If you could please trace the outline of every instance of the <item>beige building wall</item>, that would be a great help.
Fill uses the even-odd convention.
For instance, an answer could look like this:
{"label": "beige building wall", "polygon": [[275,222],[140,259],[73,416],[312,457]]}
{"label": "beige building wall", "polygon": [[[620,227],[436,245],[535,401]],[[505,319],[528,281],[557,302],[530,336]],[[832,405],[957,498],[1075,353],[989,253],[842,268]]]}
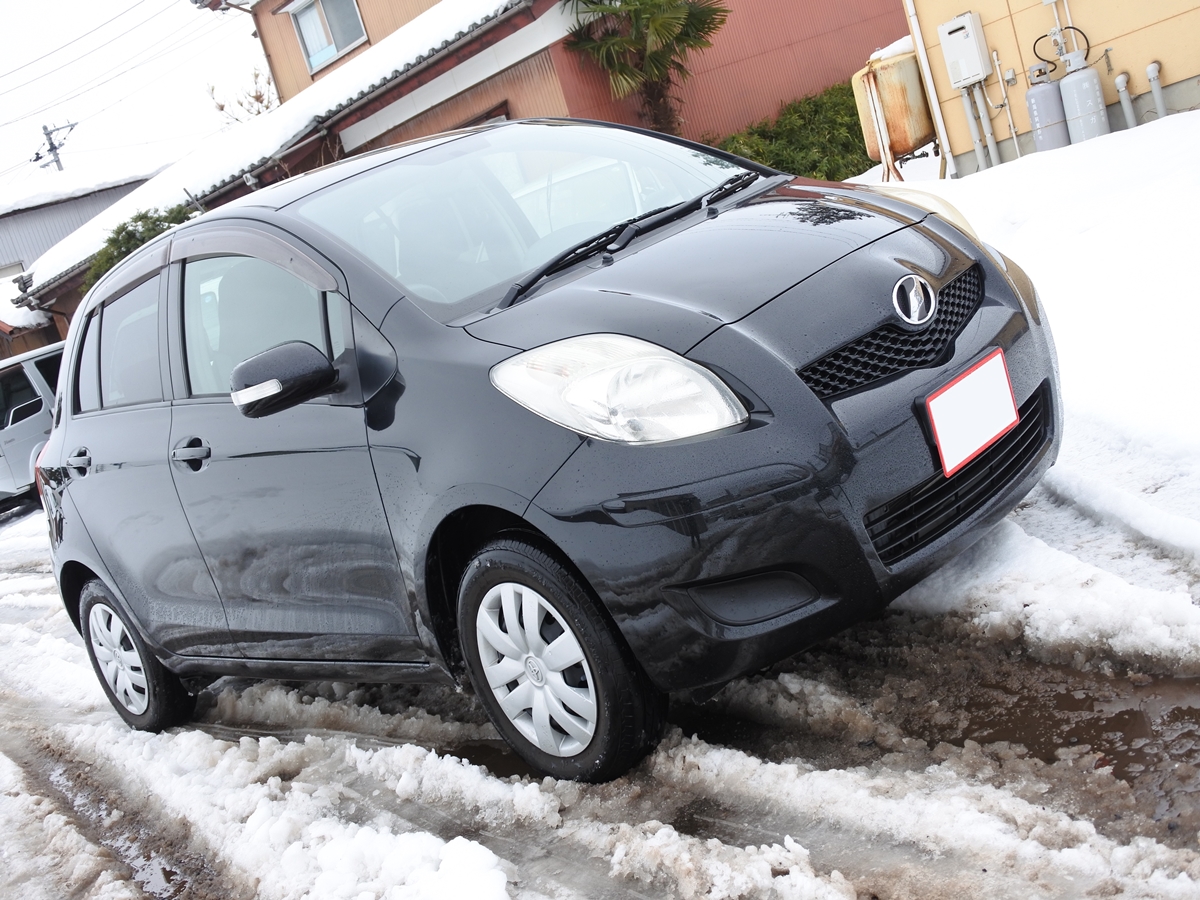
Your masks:
{"label": "beige building wall", "polygon": [[255,5],[253,12],[259,34],[281,101],[286,101],[319,79],[395,31],[438,2],[438,0],[356,0],[367,36],[367,40],[310,75],[291,16],[280,11],[292,0],[268,0]]}
{"label": "beige building wall", "polygon": [[[1150,61],[1161,62],[1161,82],[1165,86],[1192,79],[1200,89],[1200,0],[1075,0],[1071,4],[1072,21],[1092,42],[1090,61],[1100,76],[1108,105],[1119,101],[1113,81],[1121,71],[1130,74],[1129,92],[1136,97],[1150,90],[1145,70]],[[998,52],[1003,69],[1016,69],[1017,84],[1009,88],[1014,121],[1019,134],[1029,133],[1030,126],[1025,101],[1028,67],[1037,62],[1032,43],[1055,26],[1053,9],[1039,0],[913,0],[953,155],[973,153],[973,145],[959,93],[951,87],[939,41],[938,26],[967,11],[980,13],[987,45]],[[1000,142],[1010,137],[1007,120],[1002,111],[993,116],[993,127]],[[1002,101],[998,78],[1003,72],[991,75],[985,85],[993,104]],[[1054,59],[1052,43],[1047,39],[1038,45],[1043,56]],[[1068,23],[1061,0],[1057,5],[1063,26]],[[1062,63],[1052,76],[1056,81],[1063,73]],[[1103,57],[1109,47],[1110,75]]]}

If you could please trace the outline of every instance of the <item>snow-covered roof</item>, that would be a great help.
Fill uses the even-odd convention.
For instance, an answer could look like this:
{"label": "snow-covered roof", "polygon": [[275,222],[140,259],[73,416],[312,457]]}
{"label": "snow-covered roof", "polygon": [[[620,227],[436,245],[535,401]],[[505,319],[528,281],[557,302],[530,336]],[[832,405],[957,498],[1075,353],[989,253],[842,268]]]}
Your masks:
{"label": "snow-covered roof", "polygon": [[150,179],[166,167],[160,164],[148,169],[143,168],[119,174],[109,173],[107,177],[97,178],[95,172],[89,169],[70,169],[62,171],[36,170],[36,173],[16,184],[5,187],[0,193],[0,216],[23,210],[76,198],[100,191]]}
{"label": "snow-covered roof", "polygon": [[234,124],[200,142],[194,150],[79,228],[39,257],[29,269],[34,278],[34,291],[76,271],[100,249],[113,229],[139,211],[173,206],[187,201],[187,193],[201,198],[280,155],[318,124],[387,84],[404,76],[409,70],[509,10],[522,4],[525,0],[448,0],[437,4],[278,107],[245,122]]}

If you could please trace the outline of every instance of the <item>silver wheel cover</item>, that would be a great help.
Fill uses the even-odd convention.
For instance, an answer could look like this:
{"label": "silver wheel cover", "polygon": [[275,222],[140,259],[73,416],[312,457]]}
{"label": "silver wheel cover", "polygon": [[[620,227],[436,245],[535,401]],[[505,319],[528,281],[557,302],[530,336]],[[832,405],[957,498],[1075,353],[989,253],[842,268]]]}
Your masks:
{"label": "silver wheel cover", "polygon": [[[506,716],[522,735],[543,752],[556,757],[572,757],[584,751],[590,743],[598,721],[594,679],[577,636],[557,609],[536,591],[522,584],[505,582],[487,591],[476,616],[477,647],[488,686]],[[542,632],[550,618],[563,632],[547,644]],[[563,676],[568,669],[573,681],[578,681],[582,669],[582,686],[571,686]]]}
{"label": "silver wheel cover", "polygon": [[98,603],[91,607],[89,615],[89,632],[91,647],[104,679],[113,694],[124,708],[134,715],[141,715],[146,711],[148,704],[147,680],[142,660],[131,637],[119,618],[110,607],[102,603]]}

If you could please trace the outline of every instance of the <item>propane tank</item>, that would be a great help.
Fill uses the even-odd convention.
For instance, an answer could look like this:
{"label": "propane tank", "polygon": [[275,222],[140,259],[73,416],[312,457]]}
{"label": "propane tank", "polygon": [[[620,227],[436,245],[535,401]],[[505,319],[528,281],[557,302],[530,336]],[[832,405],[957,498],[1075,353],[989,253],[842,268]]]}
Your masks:
{"label": "propane tank", "polygon": [[1029,78],[1031,85],[1026,94],[1026,103],[1034,139],[1036,152],[1046,151],[1069,145],[1071,141],[1066,121],[1061,93],[1058,86],[1050,82],[1047,64],[1041,63],[1030,67]]}
{"label": "propane tank", "polygon": [[1086,65],[1084,51],[1076,51],[1065,55],[1067,74],[1060,80],[1059,84],[1071,142],[1077,143],[1111,133],[1099,74]]}

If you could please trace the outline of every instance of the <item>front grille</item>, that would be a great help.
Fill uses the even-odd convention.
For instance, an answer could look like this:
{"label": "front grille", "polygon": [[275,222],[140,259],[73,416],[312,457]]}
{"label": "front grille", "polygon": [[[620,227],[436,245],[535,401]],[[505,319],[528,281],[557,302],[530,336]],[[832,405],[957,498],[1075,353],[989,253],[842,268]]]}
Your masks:
{"label": "front grille", "polygon": [[935,319],[923,332],[909,332],[893,325],[884,325],[830,353],[797,372],[819,398],[823,399],[847,392],[890,376],[938,362],[979,305],[983,295],[981,271],[977,265],[972,267],[944,286],[939,293]]}
{"label": "front grille", "polygon": [[881,561],[890,566],[941,537],[974,513],[1024,469],[1044,444],[1049,430],[1049,404],[1044,382],[1019,409],[1019,424],[985,452],[948,479],[940,472],[919,485],[897,496],[871,511],[864,518],[864,523]]}

